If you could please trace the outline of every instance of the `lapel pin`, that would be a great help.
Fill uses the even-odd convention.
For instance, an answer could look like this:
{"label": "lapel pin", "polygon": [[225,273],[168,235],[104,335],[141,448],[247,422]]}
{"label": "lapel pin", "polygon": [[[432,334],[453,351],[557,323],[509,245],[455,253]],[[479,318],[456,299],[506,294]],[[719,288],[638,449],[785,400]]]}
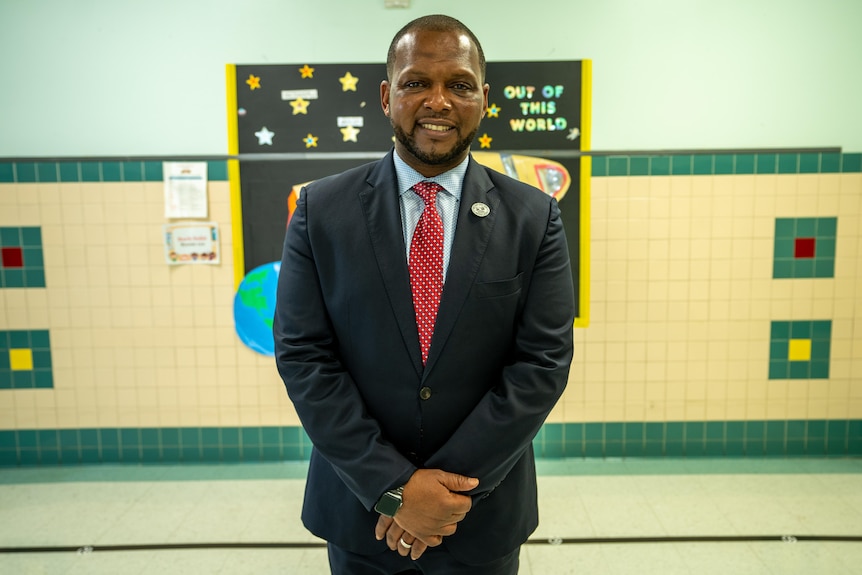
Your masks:
{"label": "lapel pin", "polygon": [[477,202],[472,205],[471,208],[472,213],[478,217],[483,218],[490,214],[490,209],[487,205],[483,203]]}

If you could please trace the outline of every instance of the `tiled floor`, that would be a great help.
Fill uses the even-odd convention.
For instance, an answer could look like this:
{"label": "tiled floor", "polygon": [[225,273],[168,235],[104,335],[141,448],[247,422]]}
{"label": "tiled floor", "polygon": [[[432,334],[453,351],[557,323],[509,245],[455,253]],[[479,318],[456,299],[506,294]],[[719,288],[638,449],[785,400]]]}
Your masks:
{"label": "tiled floor", "polygon": [[[521,574],[537,575],[576,574],[855,574],[862,573],[862,460],[643,459],[639,460],[551,460],[539,461],[541,524],[530,543],[522,548]],[[0,469],[0,574],[266,574],[319,575],[327,572],[325,551],[301,526],[298,519],[304,482],[303,463],[253,465],[142,467],[124,466]],[[213,548],[166,549],[160,545],[217,544]],[[103,546],[149,546],[143,549],[107,550]],[[245,548],[226,548],[224,544],[248,544]],[[812,535],[831,540],[810,541]]]}

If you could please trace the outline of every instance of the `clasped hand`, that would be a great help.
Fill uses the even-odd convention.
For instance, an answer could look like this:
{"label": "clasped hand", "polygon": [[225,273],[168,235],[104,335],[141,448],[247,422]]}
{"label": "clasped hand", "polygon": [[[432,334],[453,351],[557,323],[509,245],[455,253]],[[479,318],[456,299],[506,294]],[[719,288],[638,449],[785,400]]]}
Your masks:
{"label": "clasped hand", "polygon": [[[403,556],[410,555],[413,560],[418,559],[428,547],[440,546],[443,537],[455,533],[458,523],[465,518],[472,505],[472,501],[469,496],[461,494],[477,487],[479,483],[478,479],[438,470],[419,469],[414,473],[404,487],[402,495],[402,505],[393,518],[380,515],[375,530],[375,535],[378,540],[386,539],[388,547]],[[411,547],[401,545],[400,540]]]}

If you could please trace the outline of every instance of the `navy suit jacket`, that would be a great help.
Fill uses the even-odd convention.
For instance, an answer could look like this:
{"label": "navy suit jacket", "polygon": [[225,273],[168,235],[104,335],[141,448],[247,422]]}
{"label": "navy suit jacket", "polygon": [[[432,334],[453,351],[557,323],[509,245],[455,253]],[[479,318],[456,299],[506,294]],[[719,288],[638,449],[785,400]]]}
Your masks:
{"label": "navy suit jacket", "polygon": [[[374,539],[375,503],[385,491],[404,484],[417,468],[441,469],[480,479],[480,484],[471,494],[474,508],[443,543],[458,560],[473,564],[488,562],[516,549],[538,525],[533,439],[565,388],[572,356],[574,296],[567,244],[557,202],[539,190],[479,165],[471,158],[465,176],[449,266],[426,367],[422,366],[403,236],[396,174],[391,152],[381,160],[311,183],[303,190],[287,231],[278,285],[274,330],[276,363],[298,415],[313,444],[302,517],[310,532],[352,552],[370,554],[385,550],[385,543]],[[487,205],[491,212],[483,218],[470,211],[475,202]]]}

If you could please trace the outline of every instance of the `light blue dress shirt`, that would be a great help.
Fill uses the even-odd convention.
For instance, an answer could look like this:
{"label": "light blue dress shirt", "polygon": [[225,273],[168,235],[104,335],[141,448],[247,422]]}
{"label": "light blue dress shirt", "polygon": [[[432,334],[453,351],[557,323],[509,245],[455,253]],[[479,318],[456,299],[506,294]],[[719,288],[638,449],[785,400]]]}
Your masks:
{"label": "light blue dress shirt", "polygon": [[437,194],[437,208],[442,220],[444,233],[443,258],[443,266],[444,282],[448,271],[448,267],[454,236],[464,176],[469,162],[469,156],[455,168],[431,178],[426,178],[409,166],[401,159],[396,151],[393,155],[398,182],[402,223],[407,257],[408,261],[412,237],[424,207],[424,201],[410,188],[421,181],[434,181],[445,189]]}

